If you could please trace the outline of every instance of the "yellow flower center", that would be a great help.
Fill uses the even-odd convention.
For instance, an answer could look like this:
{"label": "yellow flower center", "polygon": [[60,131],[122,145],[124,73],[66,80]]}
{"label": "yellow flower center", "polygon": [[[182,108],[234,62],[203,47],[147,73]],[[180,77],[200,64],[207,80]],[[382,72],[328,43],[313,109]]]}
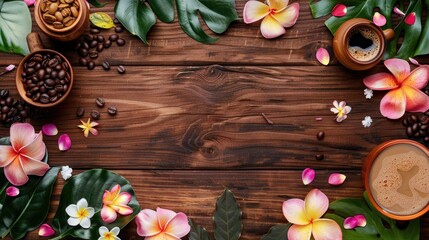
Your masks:
{"label": "yellow flower center", "polygon": [[81,220],[87,217],[88,217],[89,213],[88,212],[84,207],[83,209],[79,209],[78,214],[78,218]]}

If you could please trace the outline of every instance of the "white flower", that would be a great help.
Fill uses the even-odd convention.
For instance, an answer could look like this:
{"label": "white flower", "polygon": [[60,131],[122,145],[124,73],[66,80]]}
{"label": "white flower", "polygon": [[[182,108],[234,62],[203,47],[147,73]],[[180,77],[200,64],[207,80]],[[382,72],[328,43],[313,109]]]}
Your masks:
{"label": "white flower", "polygon": [[330,109],[333,113],[337,114],[336,118],[335,118],[337,122],[341,122],[346,119],[347,119],[347,114],[350,113],[351,109],[351,107],[350,106],[346,106],[346,102],[345,101],[341,101],[339,104],[337,100],[336,99],[333,103],[334,107]]}
{"label": "white flower", "polygon": [[98,240],[119,240],[121,239],[117,236],[119,234],[120,230],[120,228],[119,227],[115,227],[111,230],[109,231],[107,227],[103,226],[102,225],[99,229],[100,238],[99,236]]}
{"label": "white flower", "polygon": [[90,207],[88,207],[88,203],[86,199],[84,198],[83,198],[78,201],[76,205],[74,204],[69,205],[66,209],[66,213],[71,217],[67,219],[67,223],[71,226],[75,226],[79,225],[83,228],[87,229],[91,226],[91,222],[90,219],[94,214],[94,208]]}
{"label": "white flower", "polygon": [[364,90],[364,94],[366,99],[371,99],[373,95],[373,90],[367,88],[365,89]]}
{"label": "white flower", "polygon": [[372,123],[373,122],[371,117],[370,116],[366,116],[364,119],[363,121],[362,119],[362,125],[365,127],[370,127]]}
{"label": "white flower", "polygon": [[62,166],[61,174],[64,180],[65,180],[69,179],[72,175],[72,173],[73,169],[68,166]]}

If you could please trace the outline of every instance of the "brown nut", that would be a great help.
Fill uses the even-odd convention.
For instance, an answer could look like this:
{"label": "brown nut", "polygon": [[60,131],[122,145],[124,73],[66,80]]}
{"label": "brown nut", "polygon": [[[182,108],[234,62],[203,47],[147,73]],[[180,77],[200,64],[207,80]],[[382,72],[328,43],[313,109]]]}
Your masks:
{"label": "brown nut", "polygon": [[74,2],[74,0],[63,0],[68,4],[70,4]]}
{"label": "brown nut", "polygon": [[57,12],[56,11],[55,16],[57,19],[57,21],[62,22],[63,21],[63,17],[61,13],[59,12]]}
{"label": "brown nut", "polygon": [[65,2],[66,4],[65,0],[60,0],[60,3],[64,4]]}
{"label": "brown nut", "polygon": [[48,13],[52,15],[56,14],[54,13],[57,12],[58,8],[58,3],[54,2],[55,3],[51,3],[49,6]]}
{"label": "brown nut", "polygon": [[58,8],[62,9],[63,8],[68,8],[69,6],[69,4],[64,3],[60,3],[62,4],[58,5]]}
{"label": "brown nut", "polygon": [[70,26],[74,23],[75,19],[74,17],[66,17],[63,21],[63,22],[66,27]]}
{"label": "brown nut", "polygon": [[67,17],[71,15],[71,10],[69,8],[65,8],[61,10],[61,15],[62,13],[63,17]]}
{"label": "brown nut", "polygon": [[72,15],[77,18],[79,14],[79,13],[76,7],[75,8],[74,6],[70,8]]}
{"label": "brown nut", "polygon": [[49,4],[48,0],[45,0],[41,2],[40,7],[41,11],[44,13],[46,13],[49,9]]}
{"label": "brown nut", "polygon": [[46,22],[50,24],[51,24],[56,21],[57,21],[56,17],[47,13],[45,13],[44,15],[43,13],[43,18],[45,21]]}
{"label": "brown nut", "polygon": [[53,22],[52,24],[54,28],[59,29],[64,28],[64,24],[62,22],[56,21],[57,22]]}
{"label": "brown nut", "polygon": [[80,4],[79,1],[75,1],[74,0],[73,5],[76,9],[79,9],[80,8]]}

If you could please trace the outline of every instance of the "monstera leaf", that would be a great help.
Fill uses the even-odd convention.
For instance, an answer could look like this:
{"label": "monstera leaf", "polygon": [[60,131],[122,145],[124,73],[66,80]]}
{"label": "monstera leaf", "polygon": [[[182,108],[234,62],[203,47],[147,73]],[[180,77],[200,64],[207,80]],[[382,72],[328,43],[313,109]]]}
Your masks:
{"label": "monstera leaf", "polygon": [[[406,59],[418,55],[429,54],[429,18],[426,18],[426,23],[422,28],[422,16],[423,0],[412,0],[408,1],[400,0],[387,0],[383,1],[373,0],[322,0],[318,1],[310,0],[310,6],[312,14],[314,18],[330,15],[333,7],[337,4],[341,3],[347,6],[347,14],[342,17],[337,17],[333,16],[326,20],[325,24],[333,35],[341,24],[350,19],[355,18],[365,18],[371,20],[376,9],[387,18],[387,24],[383,28],[393,28],[395,32],[395,37],[388,45],[386,50],[385,59],[395,57]],[[407,25],[402,19],[396,27],[392,25],[391,17],[395,6],[400,7],[403,12],[407,15],[413,11],[416,15],[416,22],[412,25]],[[429,8],[429,0],[424,0],[427,8]],[[403,34],[403,39],[400,38]],[[398,44],[401,47],[398,49]]]}
{"label": "monstera leaf", "polygon": [[209,36],[202,28],[199,18],[200,16],[205,22],[210,30],[218,34],[225,32],[233,20],[239,19],[235,7],[235,0],[175,0],[147,0],[151,8],[143,1],[135,0],[119,0],[115,7],[115,14],[121,23],[133,34],[139,36],[142,41],[147,43],[147,34],[151,28],[156,22],[155,14],[162,22],[171,23],[174,19],[174,5],[176,6],[178,18],[180,24],[184,32],[197,41],[204,43],[211,43],[216,42],[217,38]]}
{"label": "monstera leaf", "polygon": [[202,227],[197,225],[190,219],[189,220],[189,224],[191,228],[188,238],[190,239],[188,240],[211,240],[209,235],[206,229]]}
{"label": "monstera leaf", "polygon": [[287,234],[288,231],[291,225],[292,224],[280,224],[272,227],[267,234],[263,235],[261,238],[261,240],[277,240],[281,239],[286,240],[288,239]]}
{"label": "monstera leaf", "polygon": [[31,17],[29,10],[26,4],[21,0],[0,0],[0,51],[25,55],[29,53],[29,49],[26,40],[26,36],[31,32],[31,28],[32,24]]}
{"label": "monstera leaf", "polygon": [[326,218],[330,218],[337,222],[340,226],[343,226],[344,219],[347,217],[353,216],[357,214],[363,214],[366,218],[368,224],[364,227],[358,227],[353,230],[346,230],[342,227],[343,235],[344,240],[364,239],[367,240],[389,240],[393,239],[398,240],[419,240],[420,227],[418,219],[409,221],[407,228],[400,228],[397,226],[395,221],[379,213],[374,207],[369,200],[366,192],[365,191],[363,198],[357,199],[348,198],[335,201],[330,204],[330,210],[334,211],[335,214],[329,213],[325,215]]}
{"label": "monstera leaf", "polygon": [[[136,199],[135,194],[129,182],[121,176],[110,171],[102,169],[93,169],[74,176],[65,184],[62,191],[58,208],[52,223],[53,227],[59,235],[54,239],[60,239],[67,236],[72,236],[76,238],[87,239],[98,239],[99,235],[99,229],[101,226],[105,226],[109,229],[116,227],[124,228],[140,211],[140,206]],[[133,213],[131,215],[125,216],[118,215],[118,218],[113,222],[109,224],[104,223],[101,218],[100,212],[103,205],[102,201],[103,195],[105,190],[111,190],[114,185],[117,184],[121,185],[121,192],[127,192],[132,195],[132,199],[128,205],[133,209]],[[95,215],[91,219],[91,225],[89,229],[84,229],[78,225],[75,227],[68,225],[67,221],[69,217],[65,211],[66,207],[72,204],[76,204],[82,198],[86,199],[89,207],[93,207],[95,211]]]}

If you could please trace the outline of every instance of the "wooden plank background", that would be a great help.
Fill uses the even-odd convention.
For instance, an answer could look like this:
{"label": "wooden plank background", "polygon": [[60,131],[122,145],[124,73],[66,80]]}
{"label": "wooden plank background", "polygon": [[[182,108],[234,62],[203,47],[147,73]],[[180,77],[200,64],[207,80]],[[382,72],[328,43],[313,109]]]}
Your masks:
{"label": "wooden plank background", "polygon": [[[78,65],[78,56],[72,45],[53,41],[41,34],[45,46],[58,50],[72,61],[75,71],[75,84],[69,97],[57,108],[37,111],[31,122],[39,129],[45,123],[55,123],[61,133],[68,133],[72,139],[72,149],[65,153],[57,151],[57,137],[45,137],[50,156],[50,166],[70,165],[77,173],[92,168],[105,168],[115,171],[127,178],[133,186],[142,208],[154,208],[158,206],[184,212],[212,232],[212,218],[215,201],[226,186],[233,191],[243,211],[244,225],[243,239],[259,239],[273,225],[286,222],[281,211],[281,202],[294,197],[303,198],[310,189],[317,187],[326,193],[331,201],[346,197],[360,197],[364,191],[361,178],[362,161],[370,150],[383,141],[406,137],[401,122],[384,119],[377,108],[384,92],[376,92],[371,101],[364,98],[362,80],[365,76],[384,70],[382,65],[365,72],[353,72],[337,64],[334,58],[328,67],[321,66],[315,59],[315,51],[324,46],[332,52],[332,37],[323,24],[323,19],[312,19],[307,0],[299,0],[301,8],[298,23],[279,39],[267,40],[260,35],[259,24],[245,25],[242,20],[235,22],[216,44],[206,45],[196,42],[183,33],[177,21],[171,24],[158,23],[149,34],[149,45],[145,45],[136,37],[126,32],[120,34],[128,43],[122,47],[113,46],[102,52],[96,61],[97,67],[92,72]],[[75,114],[77,105],[86,108],[86,118],[93,108],[101,111],[99,136],[86,138],[77,127],[79,120]],[[347,120],[339,124],[333,120],[334,116],[329,110],[333,100],[345,100],[353,109]],[[13,73],[0,77],[0,88],[9,89],[13,98],[18,96],[14,83],[15,77]],[[327,179],[331,172],[342,172],[348,176],[345,184],[338,187],[328,186]],[[309,186],[302,185],[300,174],[307,166],[317,170],[316,181]],[[104,109],[98,109],[94,102],[97,97],[106,98],[106,106],[115,105],[119,110],[118,116],[110,117]],[[0,67],[19,63],[22,56],[0,53]],[[64,181],[60,179],[55,189],[49,217],[53,216]],[[121,233],[122,239],[137,239],[134,222]],[[429,238],[429,218],[426,214],[422,219],[421,239]],[[103,9],[92,8],[93,12],[104,11],[113,17],[114,2],[110,1]],[[364,128],[360,122],[366,116],[371,116],[374,122],[370,128]],[[236,0],[238,14],[241,18],[245,0]],[[118,64],[126,65],[126,75],[119,75],[115,69]],[[112,70],[104,71],[100,65],[106,59],[112,64]],[[326,138],[321,141],[316,139],[317,131],[326,131]],[[0,136],[8,136],[8,127],[0,127]],[[262,112],[275,123],[269,126],[262,116]],[[325,154],[325,159],[319,162],[315,159],[315,154]],[[421,63],[427,63],[429,58],[418,58]],[[32,234],[27,239],[36,239],[38,235]],[[113,30],[101,33],[107,37]],[[33,31],[40,32],[34,22]],[[314,117],[322,117],[323,121],[316,121]]]}

